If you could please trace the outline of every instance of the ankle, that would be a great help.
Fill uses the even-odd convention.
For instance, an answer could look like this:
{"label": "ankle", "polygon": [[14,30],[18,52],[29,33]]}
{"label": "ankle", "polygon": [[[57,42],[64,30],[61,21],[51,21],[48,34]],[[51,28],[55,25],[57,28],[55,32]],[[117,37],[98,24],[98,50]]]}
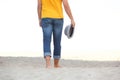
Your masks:
{"label": "ankle", "polygon": [[51,57],[50,56],[46,56],[45,58],[46,62],[46,68],[50,68],[51,66],[51,62],[50,61]]}
{"label": "ankle", "polygon": [[59,59],[54,59],[54,67],[56,68],[60,67],[59,63]]}

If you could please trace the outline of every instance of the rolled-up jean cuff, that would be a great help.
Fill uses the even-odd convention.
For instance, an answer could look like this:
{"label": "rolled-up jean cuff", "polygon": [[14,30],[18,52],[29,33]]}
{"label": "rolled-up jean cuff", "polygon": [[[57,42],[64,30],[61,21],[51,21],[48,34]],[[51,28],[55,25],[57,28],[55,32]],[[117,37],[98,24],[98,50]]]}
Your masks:
{"label": "rolled-up jean cuff", "polygon": [[49,52],[45,52],[44,55],[44,59],[46,56],[50,56],[51,58],[51,53]]}
{"label": "rolled-up jean cuff", "polygon": [[60,59],[62,57],[58,56],[54,56],[53,55],[54,59]]}

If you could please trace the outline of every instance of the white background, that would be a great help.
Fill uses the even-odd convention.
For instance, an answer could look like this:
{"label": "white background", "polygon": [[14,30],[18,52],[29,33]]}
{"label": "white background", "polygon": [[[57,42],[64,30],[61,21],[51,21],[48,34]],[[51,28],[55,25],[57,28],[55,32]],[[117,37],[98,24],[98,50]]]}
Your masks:
{"label": "white background", "polygon": [[[64,35],[64,31],[63,30],[62,43],[62,58],[68,59],[72,59],[93,60],[120,60],[120,0],[68,0],[70,4],[71,9],[76,22],[76,26],[75,31],[73,38],[69,39]],[[42,30],[39,26],[38,18],[37,13],[37,0],[0,0],[0,56],[28,56],[32,57],[35,56],[40,57],[38,56],[43,56]],[[70,23],[68,16],[64,13],[65,18],[64,21],[64,29],[66,25]],[[51,43],[51,47],[54,47]]]}

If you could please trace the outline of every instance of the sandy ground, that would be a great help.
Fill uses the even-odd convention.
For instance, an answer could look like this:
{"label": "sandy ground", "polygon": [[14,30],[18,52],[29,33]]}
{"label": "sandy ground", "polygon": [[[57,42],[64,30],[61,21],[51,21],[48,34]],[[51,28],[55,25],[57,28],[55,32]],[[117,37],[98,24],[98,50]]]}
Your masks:
{"label": "sandy ground", "polygon": [[43,58],[37,57],[0,57],[0,80],[120,80],[120,61],[88,61],[70,60],[61,60],[60,63],[62,66],[62,68],[56,69],[55,68],[47,69],[45,67],[45,62]]}

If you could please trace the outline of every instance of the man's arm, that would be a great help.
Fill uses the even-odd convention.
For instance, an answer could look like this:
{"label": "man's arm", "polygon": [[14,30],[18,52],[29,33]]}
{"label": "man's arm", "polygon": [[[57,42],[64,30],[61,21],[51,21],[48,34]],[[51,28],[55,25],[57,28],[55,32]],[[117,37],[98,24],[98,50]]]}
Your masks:
{"label": "man's arm", "polygon": [[38,17],[40,23],[41,21],[41,17],[42,5],[41,0],[38,0],[38,7],[37,5]]}
{"label": "man's arm", "polygon": [[68,1],[69,0],[63,0],[63,5],[65,10],[67,14],[71,20],[71,23],[74,28],[75,26],[75,22],[73,17],[71,11]]}

